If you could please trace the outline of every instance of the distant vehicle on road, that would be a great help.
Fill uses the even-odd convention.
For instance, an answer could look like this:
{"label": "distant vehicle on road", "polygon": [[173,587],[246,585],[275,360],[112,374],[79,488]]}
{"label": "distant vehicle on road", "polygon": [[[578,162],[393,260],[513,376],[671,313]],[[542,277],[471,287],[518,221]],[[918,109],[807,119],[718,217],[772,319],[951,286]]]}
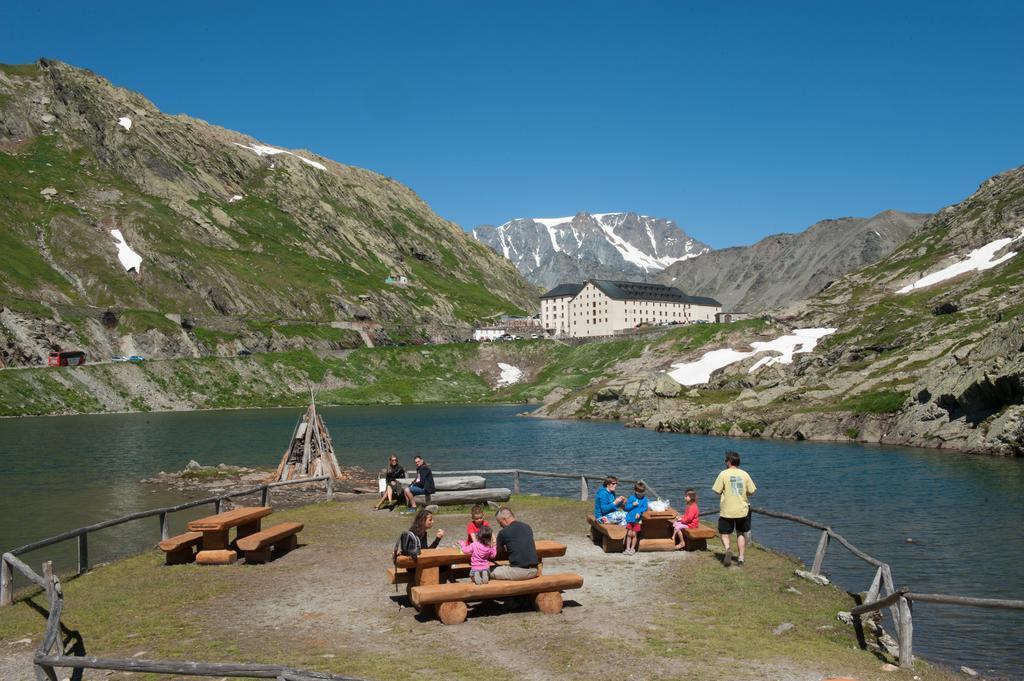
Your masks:
{"label": "distant vehicle on road", "polygon": [[141,362],[145,361],[145,357],[138,355],[133,355],[128,358],[128,361],[133,362]]}
{"label": "distant vehicle on road", "polygon": [[129,362],[128,357],[118,355],[116,356],[111,357],[111,362],[119,363],[122,362]]}
{"label": "distant vehicle on road", "polygon": [[86,364],[86,354],[82,351],[67,351],[59,352],[55,351],[48,354],[48,366],[80,366]]}
{"label": "distant vehicle on road", "polygon": [[242,349],[237,352],[237,356],[242,357],[251,356],[252,352],[247,349]]}
{"label": "distant vehicle on road", "polygon": [[539,339],[540,337],[540,335],[536,333],[532,333],[531,335],[531,339]]}

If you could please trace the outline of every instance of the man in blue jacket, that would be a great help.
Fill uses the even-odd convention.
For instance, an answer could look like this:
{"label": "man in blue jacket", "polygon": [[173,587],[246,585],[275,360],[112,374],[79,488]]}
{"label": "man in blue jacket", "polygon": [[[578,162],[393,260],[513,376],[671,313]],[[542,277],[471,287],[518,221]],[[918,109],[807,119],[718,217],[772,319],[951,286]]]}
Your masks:
{"label": "man in blue jacket", "polygon": [[615,476],[609,476],[604,480],[602,488],[595,494],[594,517],[600,523],[624,525],[626,521],[626,514],[622,507],[626,500],[624,496],[614,496],[618,480]]}

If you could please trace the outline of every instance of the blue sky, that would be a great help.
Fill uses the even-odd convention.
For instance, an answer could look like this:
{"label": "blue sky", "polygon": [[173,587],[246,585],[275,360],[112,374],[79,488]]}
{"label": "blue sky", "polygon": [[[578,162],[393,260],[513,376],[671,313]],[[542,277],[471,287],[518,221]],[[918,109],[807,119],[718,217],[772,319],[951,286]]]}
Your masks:
{"label": "blue sky", "polygon": [[333,159],[384,173],[410,186],[439,213],[467,228],[521,216],[554,217],[576,213],[628,210],[675,219],[690,234],[716,247],[750,243],[772,232],[800,230],[822,218],[870,215],[887,208],[930,212],[968,196],[986,177],[1024,163],[1024,10],[1018,2],[597,2],[177,3],[80,2],[7,3],[0,26],[0,62],[21,63],[44,55],[92,69],[119,85],[140,91],[166,112],[189,114],[277,145],[310,149]]}

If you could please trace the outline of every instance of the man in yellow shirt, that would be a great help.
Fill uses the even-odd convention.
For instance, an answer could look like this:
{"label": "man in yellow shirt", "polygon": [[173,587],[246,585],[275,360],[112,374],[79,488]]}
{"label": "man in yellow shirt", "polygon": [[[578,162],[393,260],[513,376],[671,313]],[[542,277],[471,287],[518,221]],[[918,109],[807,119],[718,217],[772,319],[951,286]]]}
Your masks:
{"label": "man in yellow shirt", "polygon": [[712,488],[720,498],[719,531],[724,547],[723,566],[731,566],[732,558],[730,541],[733,530],[737,533],[738,565],[742,566],[745,561],[745,533],[749,532],[751,527],[748,497],[755,493],[756,487],[748,473],[740,469],[740,455],[734,451],[728,451],[725,455],[726,469],[720,472]]}

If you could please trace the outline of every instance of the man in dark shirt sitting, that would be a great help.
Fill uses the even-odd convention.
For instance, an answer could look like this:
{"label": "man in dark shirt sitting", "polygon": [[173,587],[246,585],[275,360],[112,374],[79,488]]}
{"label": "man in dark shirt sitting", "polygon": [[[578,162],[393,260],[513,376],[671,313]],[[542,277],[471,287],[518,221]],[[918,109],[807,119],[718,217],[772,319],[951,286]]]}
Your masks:
{"label": "man in dark shirt sitting", "polygon": [[507,507],[502,507],[496,514],[497,523],[502,527],[497,537],[497,545],[499,549],[504,549],[508,552],[509,560],[509,565],[497,566],[492,569],[490,578],[498,580],[524,580],[537,577],[539,560],[536,550],[533,532],[529,525],[517,520],[512,510]]}

